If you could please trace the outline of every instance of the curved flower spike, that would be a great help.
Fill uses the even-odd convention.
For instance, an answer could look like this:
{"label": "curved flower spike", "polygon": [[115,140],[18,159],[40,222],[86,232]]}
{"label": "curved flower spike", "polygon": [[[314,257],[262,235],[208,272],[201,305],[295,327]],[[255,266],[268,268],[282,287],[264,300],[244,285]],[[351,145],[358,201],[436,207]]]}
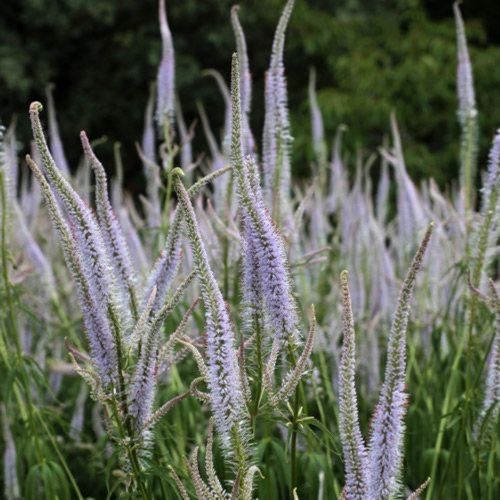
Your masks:
{"label": "curved flower spike", "polygon": [[398,488],[397,480],[402,462],[401,448],[403,444],[404,430],[404,416],[406,412],[407,397],[404,391],[405,381],[406,355],[406,333],[409,319],[412,296],[418,272],[420,268],[433,231],[433,222],[428,228],[415,256],[402,286],[388,341],[388,351],[384,382],[374,414],[369,445],[369,499],[387,499],[394,495]]}
{"label": "curved flower spike", "polygon": [[[155,301],[153,305],[153,311],[157,310],[165,300],[171,285],[177,273],[181,260],[182,251],[181,240],[181,233],[182,215],[181,210],[177,209],[174,214],[172,222],[169,227],[166,242],[147,279],[147,284],[143,294],[141,307],[143,310],[155,286],[157,290]],[[200,179],[189,188],[188,193],[189,196],[194,196],[198,193],[210,182],[229,171],[232,167],[227,166],[215,171],[208,175]]]}
{"label": "curved flower spike", "polygon": [[240,379],[235,344],[235,338],[229,315],[220,290],[211,269],[205,247],[202,241],[193,207],[179,175],[181,169],[175,169],[172,173],[174,177],[174,185],[187,226],[187,231],[193,254],[195,267],[201,287],[201,294],[205,309],[208,367],[208,384],[211,396],[211,404],[216,427],[222,439],[222,447],[229,452],[232,432],[241,432],[244,422],[245,409],[242,384]]}
{"label": "curved flower spike", "polygon": [[84,272],[83,257],[71,232],[61,213],[55,197],[47,181],[34,161],[27,155],[26,161],[40,185],[47,205],[50,217],[55,228],[59,235],[66,263],[74,281],[89,343],[93,361],[104,384],[117,379],[117,357],[116,346],[107,319],[103,313],[102,306],[98,305],[90,284]]}
{"label": "curved flower spike", "polygon": [[96,156],[84,131],[82,131],[80,137],[85,155],[89,163],[95,174],[96,180],[96,205],[98,220],[101,227],[108,254],[123,295],[123,300],[129,303],[134,316],[137,316],[137,302],[135,286],[135,278],[127,243],[117,218],[116,218],[111,205],[108,194],[108,188],[106,174],[103,166]]}
{"label": "curved flower spike", "polygon": [[[117,354],[116,363],[121,364],[121,344],[124,330],[123,315],[119,313],[121,304],[118,302],[119,296],[116,292],[112,268],[101,231],[90,209],[73,189],[56,165],[49,150],[43,131],[39,116],[42,106],[39,102],[33,102],[30,106],[30,117],[35,141],[43,163],[48,182],[56,192],[71,222],[77,251],[81,262],[81,269],[85,278],[96,307],[95,313],[106,323],[106,330],[111,331],[116,348],[111,350]],[[40,173],[37,177],[40,183],[44,175]],[[120,367],[115,367],[114,371],[120,372]],[[46,190],[45,199],[49,199]]]}

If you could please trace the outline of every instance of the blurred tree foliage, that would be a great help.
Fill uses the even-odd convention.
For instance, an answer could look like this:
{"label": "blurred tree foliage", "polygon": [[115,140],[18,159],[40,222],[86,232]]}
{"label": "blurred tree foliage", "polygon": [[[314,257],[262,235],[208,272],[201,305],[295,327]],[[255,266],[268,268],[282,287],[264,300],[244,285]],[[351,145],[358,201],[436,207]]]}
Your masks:
{"label": "blurred tree foliage", "polygon": [[[451,0],[297,0],[288,35],[285,54],[294,138],[294,167],[299,174],[307,175],[312,154],[310,143],[310,122],[307,98],[308,68],[315,65],[318,72],[318,94],[329,142],[339,124],[344,123],[350,127],[345,142],[352,156],[359,149],[369,152],[377,149],[388,130],[389,114],[395,109],[402,130],[408,166],[415,177],[433,175],[441,184],[457,176],[458,132],[455,97],[456,48]],[[68,158],[75,165],[79,157],[78,131],[83,128],[94,138],[105,135],[110,139],[100,149],[100,154],[109,166],[112,161],[112,142],[122,142],[129,188],[140,189],[139,163],[132,144],[140,138],[149,85],[155,77],[160,51],[156,0],[3,0],[0,9],[0,118],[6,124],[17,114],[20,139],[27,144],[30,138],[26,109],[32,99],[44,100],[44,85],[54,81],[59,120]],[[166,0],[177,57],[177,86],[187,122],[197,119],[196,101],[203,101],[215,130],[220,128],[223,114],[220,109],[222,102],[214,82],[201,75],[202,69],[217,68],[227,79],[234,42],[229,19],[230,0]],[[500,124],[500,48],[498,0],[468,0],[463,7],[473,64],[481,127],[481,159],[483,167],[492,133]],[[241,0],[240,16],[247,35],[254,82],[253,127],[259,136],[263,119],[263,75],[268,64],[273,34],[284,0]],[[202,133],[197,131],[196,152],[205,149]]]}

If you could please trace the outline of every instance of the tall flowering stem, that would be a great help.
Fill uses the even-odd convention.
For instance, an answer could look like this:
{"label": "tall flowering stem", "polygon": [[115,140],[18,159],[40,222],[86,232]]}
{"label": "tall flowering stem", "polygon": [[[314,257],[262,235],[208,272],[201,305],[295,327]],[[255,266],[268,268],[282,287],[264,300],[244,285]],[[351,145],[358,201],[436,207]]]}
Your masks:
{"label": "tall flowering stem", "polygon": [[[286,342],[293,350],[299,342],[298,328],[299,324],[295,301],[293,295],[287,259],[283,241],[265,206],[258,177],[258,171],[251,158],[243,158],[242,149],[241,120],[241,102],[239,84],[238,58],[235,53],[232,64],[232,136],[231,159],[237,182],[237,189],[244,227],[245,249],[248,253],[244,258],[250,262],[255,261],[257,265],[254,271],[258,278],[258,286],[265,301],[266,309],[277,340],[282,344]],[[250,289],[246,291],[255,295],[257,283],[253,280],[243,284]]]}
{"label": "tall flowering stem", "polygon": [[459,103],[458,114],[458,118],[462,131],[460,159],[461,167],[461,182],[462,192],[464,199],[464,207],[467,212],[473,208],[474,204],[473,194],[474,190],[473,184],[476,170],[478,133],[477,114],[472,69],[467,44],[463,20],[457,2],[453,5],[456,24],[457,47],[458,53],[457,82],[457,90]]}
{"label": "tall flowering stem", "polygon": [[245,431],[246,410],[244,400],[242,383],[240,378],[234,332],[225,303],[211,268],[204,244],[201,237],[194,210],[186,190],[180,178],[181,169],[175,169],[172,173],[174,185],[186,224],[189,239],[193,254],[196,272],[200,282],[202,298],[205,309],[208,367],[208,382],[212,409],[214,416],[215,424],[221,438],[223,448],[230,454],[235,435],[240,435]]}
{"label": "tall flowering stem", "polygon": [[343,271],[341,275],[343,338],[342,352],[339,370],[339,404],[340,408],[339,419],[339,426],[345,464],[346,478],[346,497],[353,500],[366,500],[368,492],[368,461],[366,448],[359,425],[358,408],[355,383],[355,334],[347,271]]}
{"label": "tall flowering stem", "polygon": [[404,419],[407,403],[407,396],[404,391],[405,383],[406,357],[406,334],[409,318],[412,297],[417,275],[420,268],[433,231],[433,222],[428,228],[415,256],[402,286],[388,341],[388,351],[384,382],[374,414],[369,445],[369,486],[370,498],[376,500],[388,499],[397,493],[398,485],[397,480],[402,464],[402,450],[404,434]]}
{"label": "tall flowering stem", "polygon": [[[116,288],[113,278],[112,268],[102,233],[92,213],[72,187],[57,167],[49,151],[42,128],[39,116],[42,106],[39,102],[33,102],[30,107],[30,115],[34,138],[43,163],[49,189],[45,191],[46,200],[51,189],[55,191],[71,222],[75,241],[75,245],[81,265],[81,269],[89,288],[90,293],[95,304],[94,314],[99,320],[99,325],[89,331],[90,338],[101,335],[107,338],[110,331],[113,339],[112,344],[103,351],[105,357],[114,353],[115,358],[110,363],[100,367],[103,373],[114,373],[121,379],[123,324],[123,318],[120,312],[120,305],[116,299]],[[119,386],[124,385],[120,381]],[[38,176],[39,182],[42,177]]]}
{"label": "tall flowering stem", "polygon": [[290,183],[291,179],[290,150],[292,142],[288,109],[287,85],[283,58],[286,29],[296,0],[288,0],[284,8],[277,26],[273,42],[270,64],[266,77],[265,100],[265,119],[263,135],[263,143],[264,147],[263,158],[264,186],[273,210],[274,218],[279,222],[289,209]]}

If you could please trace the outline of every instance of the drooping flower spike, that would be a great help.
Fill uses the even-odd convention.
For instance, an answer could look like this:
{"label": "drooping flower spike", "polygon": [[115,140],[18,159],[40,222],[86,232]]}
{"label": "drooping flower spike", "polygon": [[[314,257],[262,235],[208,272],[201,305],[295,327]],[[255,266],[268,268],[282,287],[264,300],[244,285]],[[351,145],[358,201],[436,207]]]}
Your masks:
{"label": "drooping flower spike", "polygon": [[[76,248],[81,264],[82,271],[95,304],[98,316],[104,323],[103,328],[111,332],[114,344],[109,353],[114,353],[116,364],[112,371],[120,373],[121,355],[121,346],[127,319],[127,314],[121,314],[124,304],[119,303],[111,265],[102,233],[96,220],[89,208],[75,191],[57,167],[49,151],[40,120],[39,113],[43,107],[39,102],[33,102],[30,107],[30,117],[35,140],[44,168],[48,184],[56,193],[72,225]],[[44,192],[45,198],[48,199],[48,193]],[[109,371],[111,366],[104,367]]]}

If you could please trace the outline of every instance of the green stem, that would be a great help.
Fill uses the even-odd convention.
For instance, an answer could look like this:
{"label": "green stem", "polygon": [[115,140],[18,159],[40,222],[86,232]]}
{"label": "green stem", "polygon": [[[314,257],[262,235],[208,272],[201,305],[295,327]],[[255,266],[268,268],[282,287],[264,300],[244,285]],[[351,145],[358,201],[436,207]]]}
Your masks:
{"label": "green stem", "polygon": [[295,393],[293,419],[291,431],[291,459],[290,463],[291,473],[291,493],[293,496],[293,492],[297,486],[297,448],[298,426],[298,415],[300,402],[299,401],[299,392],[298,387]]}

